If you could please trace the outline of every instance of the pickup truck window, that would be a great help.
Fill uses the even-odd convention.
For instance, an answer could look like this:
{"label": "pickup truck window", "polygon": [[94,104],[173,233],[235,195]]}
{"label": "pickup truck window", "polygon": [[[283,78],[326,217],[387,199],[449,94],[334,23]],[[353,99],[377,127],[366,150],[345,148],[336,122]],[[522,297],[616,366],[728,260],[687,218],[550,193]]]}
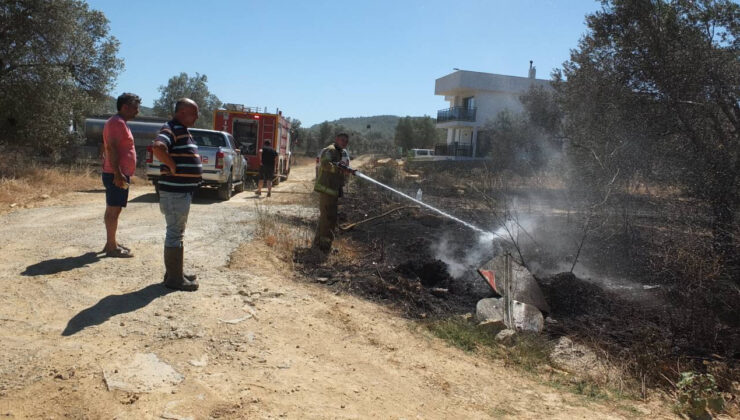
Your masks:
{"label": "pickup truck window", "polygon": [[197,132],[192,134],[195,141],[198,146],[211,147],[227,147],[227,142],[223,135],[219,133],[203,133]]}
{"label": "pickup truck window", "polygon": [[232,149],[236,149],[239,147],[236,147],[234,139],[231,135],[227,135],[228,140]]}

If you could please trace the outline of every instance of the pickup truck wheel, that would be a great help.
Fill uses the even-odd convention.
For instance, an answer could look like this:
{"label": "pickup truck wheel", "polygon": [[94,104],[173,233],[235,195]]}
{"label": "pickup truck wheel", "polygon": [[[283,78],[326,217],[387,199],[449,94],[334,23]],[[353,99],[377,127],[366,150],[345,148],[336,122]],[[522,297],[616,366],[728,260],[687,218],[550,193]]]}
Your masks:
{"label": "pickup truck wheel", "polygon": [[242,171],[242,176],[240,180],[241,182],[240,184],[235,186],[234,189],[235,193],[240,193],[244,191],[246,186],[246,171]]}
{"label": "pickup truck wheel", "polygon": [[227,201],[231,198],[231,194],[233,186],[232,178],[232,174],[230,172],[228,179],[226,183],[220,185],[218,189],[218,198],[223,201]]}

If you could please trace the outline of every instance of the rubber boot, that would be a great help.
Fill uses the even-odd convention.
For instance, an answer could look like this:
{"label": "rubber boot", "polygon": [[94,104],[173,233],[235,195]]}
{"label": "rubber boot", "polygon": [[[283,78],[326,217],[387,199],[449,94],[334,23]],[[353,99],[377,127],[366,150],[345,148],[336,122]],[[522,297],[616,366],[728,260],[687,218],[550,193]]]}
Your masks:
{"label": "rubber boot", "polygon": [[196,291],[200,285],[195,281],[189,280],[183,276],[183,261],[184,249],[181,247],[164,247],[164,256],[167,275],[165,279],[164,285],[168,288],[176,290],[189,291]]}
{"label": "rubber boot", "polygon": [[[183,277],[192,282],[195,282],[197,279],[197,275],[194,273],[188,273],[184,272],[184,267],[183,269]],[[166,271],[163,278],[163,282],[166,282],[168,274]],[[183,251],[183,255],[184,253],[184,244],[181,243],[181,248]],[[165,251],[166,253],[166,248]]]}

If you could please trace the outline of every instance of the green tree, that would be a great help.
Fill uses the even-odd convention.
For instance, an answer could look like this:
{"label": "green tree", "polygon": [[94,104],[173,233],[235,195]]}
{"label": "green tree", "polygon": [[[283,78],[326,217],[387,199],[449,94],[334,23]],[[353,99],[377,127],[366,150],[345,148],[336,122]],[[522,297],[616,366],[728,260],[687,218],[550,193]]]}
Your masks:
{"label": "green tree", "polygon": [[493,169],[497,171],[509,170],[521,175],[529,175],[542,168],[547,164],[547,153],[549,149],[546,136],[526,118],[513,114],[507,110],[499,112],[496,118],[488,121],[479,133],[478,140],[478,154],[482,156],[490,155]]}
{"label": "green tree", "polygon": [[737,257],[734,245],[735,218],[740,202],[738,188],[740,175],[740,6],[728,0],[654,0],[650,1],[604,0],[602,10],[587,17],[588,30],[562,71],[554,75],[555,99],[563,113],[562,125],[549,124],[566,139],[572,163],[579,168],[580,179],[593,179],[594,190],[607,191],[636,175],[649,180],[668,180],[682,186],[692,196],[707,203],[712,210],[713,243],[717,254],[726,260]]}
{"label": "green tree", "polygon": [[288,117],[287,119],[291,126],[291,141],[294,146],[299,146],[303,144],[305,140],[308,130],[302,127],[301,121],[297,119]]}
{"label": "green tree", "polygon": [[43,154],[57,156],[64,145],[74,141],[74,136],[70,134],[71,122],[79,123],[85,115],[103,106],[116,77],[123,67],[123,61],[116,57],[119,42],[109,34],[108,21],[102,12],[90,9],[85,2],[72,0],[0,0],[0,143],[16,146],[33,146]]}
{"label": "green tree", "polygon": [[433,148],[435,144],[439,142],[439,132],[436,126],[436,121],[428,116],[425,116],[413,119],[414,133],[414,138],[413,143],[415,148]]}
{"label": "green tree", "polygon": [[319,150],[327,146],[333,142],[334,129],[332,124],[327,121],[323,121],[319,126],[317,137],[318,144],[317,145],[317,149],[311,151],[314,155]]}
{"label": "green tree", "polygon": [[399,119],[395,130],[394,143],[405,151],[415,147],[415,138],[414,125],[411,116],[407,116]]}
{"label": "green tree", "polygon": [[223,105],[216,95],[210,93],[207,84],[207,75],[196,73],[194,77],[189,77],[188,74],[183,72],[176,76],[171,77],[166,86],[159,86],[160,98],[155,101],[153,109],[156,115],[164,117],[170,117],[174,110],[174,106],[177,100],[184,97],[192,99],[199,105],[200,115],[196,123],[196,127],[205,128],[213,128],[213,112]]}

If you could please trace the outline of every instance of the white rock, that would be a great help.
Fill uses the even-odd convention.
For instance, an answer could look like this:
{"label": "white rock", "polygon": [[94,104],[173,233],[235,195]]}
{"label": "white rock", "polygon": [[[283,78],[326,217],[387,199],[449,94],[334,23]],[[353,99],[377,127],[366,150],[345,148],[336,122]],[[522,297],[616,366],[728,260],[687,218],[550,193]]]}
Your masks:
{"label": "white rock", "polygon": [[167,403],[163,412],[160,416],[161,418],[171,420],[194,420],[194,417],[190,416],[180,415],[170,411],[175,408],[182,401],[171,401]]}
{"label": "white rock", "polygon": [[184,376],[176,371],[168,364],[159,360],[156,354],[152,353],[136,353],[131,360],[126,363],[113,363],[103,369],[103,373],[105,381],[109,390],[117,389],[129,392],[170,392],[178,384],[184,380]]}
{"label": "white rock", "polygon": [[495,322],[500,321],[502,322],[504,318],[504,301],[500,298],[487,298],[479,300],[476,306],[476,319],[480,322],[493,321]]}
{"label": "white rock", "polygon": [[509,339],[515,335],[517,331],[510,329],[505,329],[501,331],[495,336],[495,341],[505,341]]}
{"label": "white rock", "polygon": [[584,372],[595,368],[598,363],[598,359],[595,353],[590,349],[583,345],[575,343],[567,337],[560,337],[557,342],[551,353],[551,360],[557,367],[575,372]]}
{"label": "white rock", "polygon": [[207,366],[208,357],[207,355],[203,355],[199,360],[190,360],[189,363],[193,366],[199,367],[203,367]]}
{"label": "white rock", "polygon": [[544,327],[544,319],[542,313],[535,306],[513,300],[512,305],[512,315],[514,326],[517,330],[537,332],[538,333],[542,331]]}

